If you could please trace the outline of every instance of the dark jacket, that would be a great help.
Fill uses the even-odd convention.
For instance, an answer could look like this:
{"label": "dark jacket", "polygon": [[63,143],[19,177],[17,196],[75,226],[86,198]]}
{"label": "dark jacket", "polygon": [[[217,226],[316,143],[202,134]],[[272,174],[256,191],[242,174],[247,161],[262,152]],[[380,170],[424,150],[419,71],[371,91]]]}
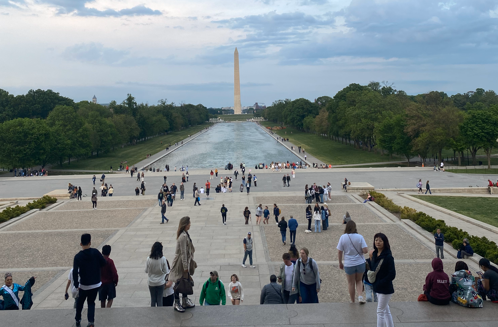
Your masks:
{"label": "dark jacket", "polygon": [[222,215],[226,215],[226,214],[228,210],[226,207],[222,207],[221,210],[220,209]]}
{"label": "dark jacket", "polygon": [[105,259],[107,263],[104,267],[101,268],[101,280],[103,284],[111,284],[117,285],[119,280],[119,279],[115,265],[113,260],[109,258]]}
{"label": "dark jacket", "polygon": [[438,246],[443,246],[444,244],[444,234],[440,233],[438,237],[438,235],[436,232],[434,235],[435,241],[435,245]]}
{"label": "dark jacket", "polygon": [[467,245],[463,246],[463,252],[464,250],[467,254],[472,255],[474,254],[474,252],[472,248],[468,243]]}
{"label": "dark jacket", "polygon": [[424,292],[429,292],[430,297],[440,300],[446,300],[451,298],[449,287],[450,283],[448,275],[443,271],[443,264],[442,260],[438,258],[434,258],[432,262],[433,271],[427,275],[424,287]]}
{"label": "dark jacket", "polygon": [[282,220],[278,223],[278,227],[280,228],[280,231],[284,231],[285,232],[287,228],[287,222]]}
{"label": "dark jacket", "polygon": [[[97,284],[101,282],[101,267],[105,266],[107,262],[102,255],[98,250],[93,248],[91,248],[81,251],[75,255],[73,263],[73,279],[75,288],[78,288],[80,283],[86,286]],[[78,271],[79,275],[80,279],[78,279]]]}
{"label": "dark jacket", "polygon": [[158,199],[161,200],[162,200],[164,196],[163,193],[164,192],[159,192],[158,195]]}
{"label": "dark jacket", "polygon": [[273,212],[275,216],[279,216],[280,212],[279,214],[279,208],[278,207],[274,207]]}
{"label": "dark jacket", "polygon": [[260,300],[260,304],[283,304],[283,298],[281,292],[281,285],[280,285],[276,283],[271,283],[264,286],[261,292]]}
{"label": "dark jacket", "polygon": [[164,214],[166,213],[166,203],[162,203],[161,206],[161,213]]}
{"label": "dark jacket", "polygon": [[394,290],[392,281],[395,279],[396,273],[394,259],[392,255],[391,251],[386,249],[378,256],[378,250],[374,250],[372,257],[372,264],[369,270],[375,271],[380,260],[384,259],[382,264],[377,274],[375,283],[373,283],[374,292],[382,294],[393,294]]}

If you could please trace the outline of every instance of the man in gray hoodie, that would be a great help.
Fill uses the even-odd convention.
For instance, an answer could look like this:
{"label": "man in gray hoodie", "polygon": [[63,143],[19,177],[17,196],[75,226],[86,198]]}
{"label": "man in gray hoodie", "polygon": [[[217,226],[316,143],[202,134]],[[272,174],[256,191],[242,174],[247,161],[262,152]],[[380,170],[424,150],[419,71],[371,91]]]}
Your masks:
{"label": "man in gray hoodie", "polygon": [[270,278],[270,284],[265,285],[261,291],[260,304],[284,304],[283,299],[281,288],[281,287],[277,282],[277,278],[275,275],[271,275]]}

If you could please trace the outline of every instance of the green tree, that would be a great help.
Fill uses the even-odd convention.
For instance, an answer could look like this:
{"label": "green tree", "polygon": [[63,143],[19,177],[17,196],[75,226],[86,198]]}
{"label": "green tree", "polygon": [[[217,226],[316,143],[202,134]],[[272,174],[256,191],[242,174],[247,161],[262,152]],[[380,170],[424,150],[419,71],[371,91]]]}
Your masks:
{"label": "green tree", "polygon": [[492,111],[487,110],[485,111],[472,111],[468,113],[465,120],[460,127],[462,137],[467,146],[468,146],[472,156],[473,164],[476,165],[476,154],[478,150],[482,148],[486,150],[488,161],[488,168],[490,168],[491,154],[492,148],[496,145],[496,141],[498,137],[498,118]]}

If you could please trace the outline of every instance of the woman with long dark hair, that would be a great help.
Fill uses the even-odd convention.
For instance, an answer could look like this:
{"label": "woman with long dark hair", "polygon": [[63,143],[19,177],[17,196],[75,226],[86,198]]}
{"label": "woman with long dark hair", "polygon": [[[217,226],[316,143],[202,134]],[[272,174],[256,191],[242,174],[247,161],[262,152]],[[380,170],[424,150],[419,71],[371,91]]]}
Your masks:
{"label": "woman with long dark hair", "polygon": [[[188,278],[189,276],[194,274],[197,265],[193,259],[195,250],[193,243],[188,232],[191,226],[190,217],[186,216],[181,218],[179,224],[177,232],[177,244],[174,258],[170,274],[169,279],[174,282],[181,278]],[[186,309],[195,307],[195,304],[187,296],[187,294],[182,294],[182,303],[180,303],[180,293],[175,290],[175,300],[174,309],[179,312],[185,312]]]}
{"label": "woman with long dark hair", "polygon": [[165,278],[168,272],[166,259],[163,255],[163,247],[161,242],[155,242],[151,248],[151,252],[146,262],[146,267],[145,272],[148,273],[148,283],[151,299],[151,307],[159,307],[163,306],[163,293],[165,282],[166,284]]}
{"label": "woman with long dark hair", "polygon": [[395,278],[396,274],[394,261],[387,236],[381,232],[374,235],[374,242],[373,246],[374,250],[369,253],[372,265],[371,265],[370,270],[376,272],[373,284],[374,292],[377,293],[378,298],[377,317],[377,327],[393,327],[394,325],[389,306],[389,301],[394,291],[393,284],[392,282]]}
{"label": "woman with long dark hair", "polygon": [[478,288],[478,293],[482,297],[484,301],[488,298],[492,301],[498,301],[498,270],[496,267],[492,266],[489,260],[485,258],[481,258],[479,262],[479,266],[484,272],[483,274],[479,273]]}

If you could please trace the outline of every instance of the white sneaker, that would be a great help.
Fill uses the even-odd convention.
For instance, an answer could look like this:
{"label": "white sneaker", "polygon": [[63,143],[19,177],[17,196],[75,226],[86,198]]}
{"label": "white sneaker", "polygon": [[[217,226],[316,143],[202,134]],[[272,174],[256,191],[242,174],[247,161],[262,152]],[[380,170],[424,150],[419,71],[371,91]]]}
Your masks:
{"label": "white sneaker", "polygon": [[252,268],[256,268],[256,266],[252,265],[253,266],[249,266]]}
{"label": "white sneaker", "polygon": [[240,265],[244,268],[246,268],[246,265],[242,264]]}
{"label": "white sneaker", "polygon": [[275,224],[278,225],[278,223]]}
{"label": "white sneaker", "polygon": [[365,304],[366,302],[364,298],[362,297],[364,296],[358,296],[358,302],[361,304]]}

